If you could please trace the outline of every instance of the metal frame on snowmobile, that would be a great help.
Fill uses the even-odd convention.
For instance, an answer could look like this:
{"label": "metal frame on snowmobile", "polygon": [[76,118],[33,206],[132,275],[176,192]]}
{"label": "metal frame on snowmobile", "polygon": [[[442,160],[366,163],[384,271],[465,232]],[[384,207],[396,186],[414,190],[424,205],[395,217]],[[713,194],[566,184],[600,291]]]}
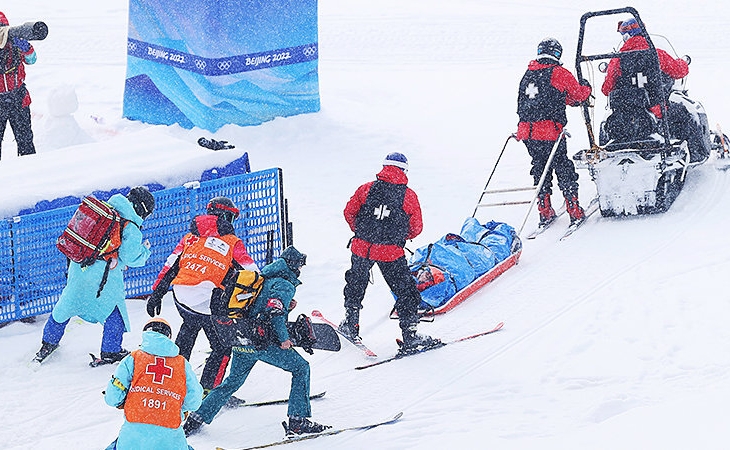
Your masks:
{"label": "metal frame on snowmobile", "polygon": [[[652,116],[639,118],[635,120],[655,120],[655,130],[649,137],[640,139],[625,139],[621,141],[610,139],[605,130],[607,119],[600,124],[600,143],[596,143],[590,107],[587,102],[582,105],[590,145],[589,149],[581,150],[572,157],[578,169],[587,169],[596,185],[601,215],[606,216],[644,214],[663,212],[669,208],[682,189],[687,169],[692,165],[687,142],[672,138],[667,118],[666,102],[661,100],[660,105],[664,119],[657,120]],[[626,7],[617,9],[585,13],[581,18],[576,57],[576,73],[579,80],[583,79],[582,64],[594,61],[608,61],[615,58],[635,58],[642,57],[649,66],[648,74],[656,74],[656,78],[647,81],[661,86],[659,61],[655,47],[636,9]],[[640,25],[642,35],[648,43],[649,49],[589,55],[583,54],[586,22],[593,17],[630,14]],[[693,104],[693,108],[703,121],[703,132],[710,136],[704,109],[698,102],[693,102],[686,97],[686,92],[679,91],[672,94],[681,95]],[[635,83],[640,86],[633,90],[649,97],[642,83]],[[665,87],[657,87],[663,95],[666,100],[670,93]],[[628,126],[634,126],[634,119],[630,119]],[[648,109],[640,108],[649,115]]]}

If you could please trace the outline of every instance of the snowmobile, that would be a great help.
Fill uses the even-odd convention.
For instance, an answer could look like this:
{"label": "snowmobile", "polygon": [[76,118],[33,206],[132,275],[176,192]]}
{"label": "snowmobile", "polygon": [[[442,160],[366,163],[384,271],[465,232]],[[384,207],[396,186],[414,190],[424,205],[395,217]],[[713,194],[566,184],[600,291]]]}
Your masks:
{"label": "snowmobile", "polygon": [[[606,73],[609,60],[618,59],[622,76],[607,98],[606,115],[599,127],[599,143],[595,140],[592,112],[593,105],[586,103],[582,107],[591,148],[580,151],[573,156],[577,169],[587,169],[597,188],[601,216],[649,214],[667,211],[682,190],[688,168],[705,163],[711,151],[720,149],[724,136],[710,129],[704,107],[689,97],[682,81],[675,81],[661,71],[656,48],[637,11],[631,7],[586,13],[581,17],[576,59],[576,73],[579,80],[583,80],[583,64],[592,71],[597,60],[599,72]],[[637,22],[648,45],[648,49],[598,54],[583,54],[587,20],[615,15],[627,19],[632,16]],[[653,105],[660,105],[662,118],[658,118],[648,109]],[[601,90],[594,86],[594,95]],[[595,22],[610,23],[604,19]]]}

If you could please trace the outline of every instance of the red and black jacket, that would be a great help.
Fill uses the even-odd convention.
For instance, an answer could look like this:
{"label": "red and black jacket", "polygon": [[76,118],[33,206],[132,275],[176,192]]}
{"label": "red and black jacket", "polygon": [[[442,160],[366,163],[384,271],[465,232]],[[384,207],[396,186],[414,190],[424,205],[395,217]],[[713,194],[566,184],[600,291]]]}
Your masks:
{"label": "red and black jacket", "polygon": [[423,228],[420,204],[414,191],[407,187],[407,176],[402,170],[394,166],[384,166],[376,180],[360,186],[348,202],[344,211],[345,219],[355,235],[351,242],[351,251],[355,255],[377,261],[393,261],[404,256],[405,241],[419,235]]}
{"label": "red and black jacket", "polygon": [[[630,85],[627,79],[631,74],[631,58],[614,58],[609,63],[606,72],[606,77],[601,89],[603,94],[607,96],[616,88],[621,87],[622,84]],[[688,75],[688,65],[686,61],[679,58],[675,59],[665,51],[660,49],[656,49],[660,69],[662,73],[674,79],[680,79]],[[638,35],[630,38],[626,41],[619,51],[624,52],[649,49],[648,43],[643,36]],[[662,117],[661,109],[658,102],[665,99],[654,99],[655,104],[649,108],[658,118]],[[623,74],[622,65],[629,65],[627,72]]]}
{"label": "red and black jacket", "polygon": [[567,122],[565,111],[565,105],[576,106],[588,99],[591,93],[590,86],[580,85],[573,75],[566,69],[556,63],[544,59],[540,61],[534,60],[529,63],[528,68],[519,85],[517,113],[520,121],[518,125],[517,140],[539,140],[552,141],[556,140]]}

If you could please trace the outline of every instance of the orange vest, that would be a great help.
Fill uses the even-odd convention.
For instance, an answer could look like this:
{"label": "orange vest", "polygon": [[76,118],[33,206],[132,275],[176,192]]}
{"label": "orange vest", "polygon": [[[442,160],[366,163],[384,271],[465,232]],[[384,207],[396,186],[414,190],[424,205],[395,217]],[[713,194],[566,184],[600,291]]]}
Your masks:
{"label": "orange vest", "polygon": [[185,360],[183,356],[167,357],[152,355],[141,350],[136,350],[131,353],[134,360],[134,371],[130,387],[126,397],[124,408],[126,420],[130,422],[151,424],[174,429],[180,428],[182,407],[187,390],[186,383]]}
{"label": "orange vest", "polygon": [[179,261],[179,272],[171,284],[176,285],[194,286],[205,280],[212,282],[222,289],[222,282],[231,265],[233,257],[233,248],[240,239],[234,235],[200,237],[189,233],[184,240],[184,246]]}

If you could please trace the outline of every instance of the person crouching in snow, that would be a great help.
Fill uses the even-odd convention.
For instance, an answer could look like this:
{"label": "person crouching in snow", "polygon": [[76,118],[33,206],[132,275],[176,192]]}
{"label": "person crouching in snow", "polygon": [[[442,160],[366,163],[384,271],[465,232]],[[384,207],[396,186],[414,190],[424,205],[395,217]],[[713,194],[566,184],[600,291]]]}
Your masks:
{"label": "person crouching in snow", "polygon": [[118,437],[106,450],[146,449],[165,450],[189,450],[183,427],[183,421],[188,412],[198,409],[201,403],[203,390],[189,362],[179,354],[179,349],[171,339],[172,331],[168,322],[161,317],[150,319],[143,328],[142,341],[139,348],[123,359],[108,384],[105,393],[105,401],[108,405],[124,410],[125,418]]}

